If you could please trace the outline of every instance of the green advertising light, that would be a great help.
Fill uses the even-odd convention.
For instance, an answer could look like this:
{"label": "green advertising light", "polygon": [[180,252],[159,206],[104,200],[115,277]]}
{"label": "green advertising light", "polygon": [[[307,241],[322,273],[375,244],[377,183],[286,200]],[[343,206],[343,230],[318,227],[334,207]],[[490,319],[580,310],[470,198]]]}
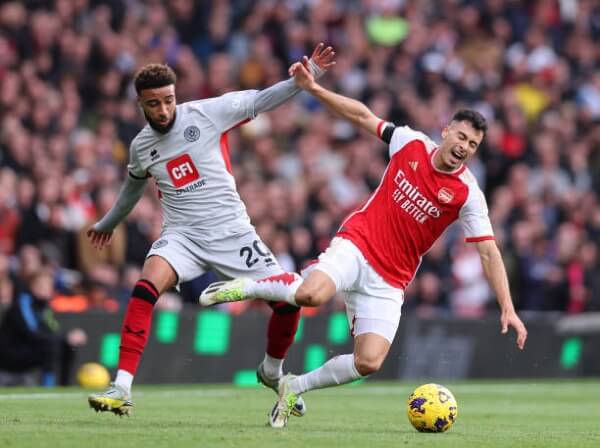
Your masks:
{"label": "green advertising light", "polygon": [[177,312],[169,311],[162,311],[158,313],[157,319],[156,334],[156,339],[161,343],[166,344],[174,343],[177,337],[177,333],[179,322],[179,315]]}
{"label": "green advertising light", "polygon": [[229,315],[219,311],[203,311],[198,314],[197,319],[196,334],[194,344],[194,351],[203,355],[223,355],[228,351],[230,334],[231,318]]}
{"label": "green advertising light", "polygon": [[304,371],[310,371],[318,368],[324,364],[326,360],[327,354],[325,347],[316,344],[308,346],[305,352]]}
{"label": "green advertising light", "polygon": [[259,387],[260,385],[257,380],[256,371],[254,370],[240,370],[234,373],[233,382],[236,385],[242,387]]}
{"label": "green advertising light", "polygon": [[299,321],[297,330],[295,335],[294,342],[297,342],[301,340],[303,335],[304,325],[304,317],[301,317]]}
{"label": "green advertising light", "polygon": [[349,329],[346,314],[342,312],[336,312],[331,315],[329,319],[328,332],[328,339],[331,343],[336,344],[343,344],[348,340],[349,336]]}
{"label": "green advertising light", "polygon": [[582,347],[582,342],[580,338],[576,337],[573,337],[566,340],[563,344],[561,352],[560,362],[561,366],[565,369],[570,369],[576,366],[579,362],[581,357]]}
{"label": "green advertising light", "polygon": [[109,368],[113,368],[117,366],[119,357],[120,335],[117,333],[107,333],[102,336],[100,347],[100,363]]}

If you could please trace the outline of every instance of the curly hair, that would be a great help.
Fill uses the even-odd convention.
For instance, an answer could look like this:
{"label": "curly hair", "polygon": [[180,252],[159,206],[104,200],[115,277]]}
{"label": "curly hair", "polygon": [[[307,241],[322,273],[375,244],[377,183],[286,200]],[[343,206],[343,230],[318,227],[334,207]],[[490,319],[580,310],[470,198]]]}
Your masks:
{"label": "curly hair", "polygon": [[177,77],[173,69],[166,64],[154,64],[148,64],[142,67],[134,76],[134,83],[137,94],[139,95],[141,91],[145,89],[158,88],[173,84],[173,86],[176,82]]}

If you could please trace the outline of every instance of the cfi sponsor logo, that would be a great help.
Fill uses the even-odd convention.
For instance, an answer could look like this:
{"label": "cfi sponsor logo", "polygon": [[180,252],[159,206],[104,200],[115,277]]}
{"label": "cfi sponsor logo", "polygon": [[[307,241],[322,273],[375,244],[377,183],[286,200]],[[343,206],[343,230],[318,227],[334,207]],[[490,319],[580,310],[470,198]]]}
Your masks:
{"label": "cfi sponsor logo", "polygon": [[198,127],[194,125],[192,125],[185,128],[184,133],[184,138],[189,142],[193,142],[198,140],[200,135],[200,131]]}
{"label": "cfi sponsor logo", "polygon": [[184,154],[170,161],[166,165],[167,171],[172,181],[175,188],[180,188],[199,179],[200,175],[194,163],[189,154]]}
{"label": "cfi sponsor logo", "polygon": [[438,191],[438,194],[437,196],[439,201],[442,203],[446,204],[451,202],[454,197],[454,193],[449,188],[443,187]]}
{"label": "cfi sponsor logo", "polygon": [[159,249],[167,245],[169,240],[161,239],[159,240],[158,240],[152,244],[152,249]]}

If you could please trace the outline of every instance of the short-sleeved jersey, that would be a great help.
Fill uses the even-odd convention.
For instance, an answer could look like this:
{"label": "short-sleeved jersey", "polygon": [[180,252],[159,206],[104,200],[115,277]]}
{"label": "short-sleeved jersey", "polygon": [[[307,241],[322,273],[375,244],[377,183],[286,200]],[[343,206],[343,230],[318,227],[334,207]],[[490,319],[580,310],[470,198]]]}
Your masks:
{"label": "short-sleeved jersey", "polygon": [[441,172],[434,167],[432,158],[438,146],[424,134],[403,125],[394,129],[389,142],[390,161],[379,185],[364,205],[351,213],[341,225],[337,235],[350,240],[357,246],[374,269],[391,285],[404,289],[412,279],[420,263],[422,257],[448,226],[458,219],[461,223],[468,242],[475,242],[493,238],[493,233],[484,196],[474,177],[465,165],[453,173]]}
{"label": "short-sleeved jersey", "polygon": [[245,207],[237,191],[229,160],[227,134],[229,130],[255,117],[254,98],[256,91],[240,91],[213,98],[185,103],[177,106],[175,122],[167,133],[161,134],[147,124],[131,143],[130,152],[129,175],[138,178],[152,177],[156,182],[162,207],[165,228],[177,227],[190,231],[200,231],[202,237],[211,240],[246,232],[252,229]]}

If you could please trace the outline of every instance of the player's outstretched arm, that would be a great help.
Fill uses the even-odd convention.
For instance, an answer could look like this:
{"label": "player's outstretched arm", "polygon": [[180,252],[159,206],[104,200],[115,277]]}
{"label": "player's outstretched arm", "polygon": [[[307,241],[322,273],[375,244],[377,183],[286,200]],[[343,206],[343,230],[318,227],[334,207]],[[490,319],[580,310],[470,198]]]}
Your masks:
{"label": "player's outstretched arm", "polygon": [[142,195],[146,184],[146,179],[142,179],[134,178],[129,174],[118,195],[116,202],[103,218],[92,226],[87,232],[87,236],[94,247],[101,250],[105,246],[110,244],[114,228],[129,214]]}
{"label": "player's outstretched arm", "polygon": [[323,87],[317,83],[314,76],[307,70],[308,60],[305,56],[302,63],[295,63],[290,68],[290,75],[294,76],[297,85],[310,93],[318,99],[329,108],[341,116],[359,127],[378,137],[378,127],[384,121],[375,115],[368,107],[359,101],[353,99],[333,92]]}
{"label": "player's outstretched arm", "polygon": [[[277,83],[272,86],[260,91],[256,95],[254,105],[254,115],[271,110],[275,108],[296,94],[300,91],[300,87],[296,85],[295,80],[292,78]],[[314,49],[310,59],[306,59],[307,66],[312,75],[318,78],[324,74],[326,70],[335,64],[334,58],[335,54],[331,46],[325,47],[323,43],[319,43]]]}
{"label": "player's outstretched arm", "polygon": [[486,240],[475,243],[479,253],[486,278],[496,295],[501,311],[501,330],[503,334],[507,333],[509,326],[514,328],[517,334],[517,344],[520,349],[523,349],[527,338],[527,331],[525,326],[516,313],[510,294],[509,286],[505,268],[500,252],[494,240]]}

